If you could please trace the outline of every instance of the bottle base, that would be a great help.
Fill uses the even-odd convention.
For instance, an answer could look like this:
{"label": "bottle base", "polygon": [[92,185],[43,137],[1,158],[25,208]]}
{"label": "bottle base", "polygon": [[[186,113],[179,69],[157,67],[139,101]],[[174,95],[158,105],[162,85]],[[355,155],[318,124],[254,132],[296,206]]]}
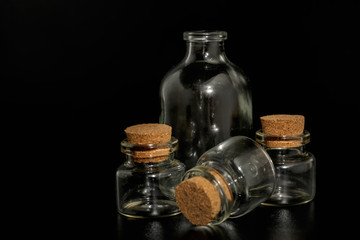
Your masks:
{"label": "bottle base", "polygon": [[118,213],[124,216],[131,218],[154,218],[174,216],[181,213],[175,201],[165,200],[159,200],[153,201],[145,200],[139,199],[141,200],[134,200],[123,204],[121,208],[118,208]]}
{"label": "bottle base", "polygon": [[289,206],[293,206],[302,205],[308,203],[312,201],[312,199],[311,199],[309,200],[308,200],[300,202],[289,203],[273,202],[267,202],[261,203],[262,206],[279,207]]}
{"label": "bottle base", "polygon": [[307,203],[313,200],[314,196],[312,196],[308,193],[301,191],[293,191],[287,194],[279,192],[273,194],[267,201],[262,203],[261,205],[268,206],[291,206],[302,205]]}

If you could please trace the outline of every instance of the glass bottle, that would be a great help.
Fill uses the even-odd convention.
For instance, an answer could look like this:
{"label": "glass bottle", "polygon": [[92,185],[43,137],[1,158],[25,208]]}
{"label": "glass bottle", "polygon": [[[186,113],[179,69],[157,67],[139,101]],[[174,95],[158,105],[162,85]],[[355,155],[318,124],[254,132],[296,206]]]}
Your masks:
{"label": "glass bottle", "polygon": [[[306,151],[305,145],[310,142],[310,133],[305,130],[303,134],[291,136],[277,136],[266,134],[265,135],[261,129],[256,132],[256,141],[262,145],[271,158],[275,167],[276,177],[276,186],[273,194],[263,205],[281,206],[282,205],[297,205],[306,203],[310,201],[314,198],[316,189],[316,160],[313,154]],[[276,142],[275,146],[271,146],[270,142]],[[281,146],[281,142],[285,143],[283,148]],[[292,146],[295,142],[300,143]],[[290,145],[287,148],[286,145]]]}
{"label": "glass bottle", "polygon": [[251,93],[248,81],[244,76],[240,68],[231,63],[225,55],[224,42],[227,38],[227,33],[223,31],[190,31],[183,34],[187,47],[185,58],[165,75],[160,87],[161,109],[160,123],[164,123],[173,127],[173,136],[179,139],[179,149],[176,154],[177,159],[184,162],[187,169],[193,167],[203,152],[232,136],[239,135],[248,135],[252,127],[252,102]]}
{"label": "glass bottle", "polygon": [[176,188],[175,192],[176,200],[181,211],[186,218],[191,222],[196,225],[219,224],[229,217],[233,218],[241,216],[252,210],[266,200],[272,194],[275,184],[275,172],[273,164],[270,158],[262,146],[246,136],[236,136],[228,139],[204,153],[197,162],[196,166],[186,172],[181,183]]}
{"label": "glass bottle", "polygon": [[[117,207],[120,214],[130,217],[139,218],[150,217],[171,216],[180,213],[175,200],[174,194],[175,188],[180,182],[185,170],[184,164],[174,159],[174,153],[178,146],[178,140],[171,136],[171,141],[166,143],[152,144],[131,144],[126,139],[121,142],[121,151],[126,155],[126,161],[118,169],[116,174],[117,190]],[[137,161],[134,156],[145,155],[149,151],[155,152],[160,152],[164,149],[169,149],[168,156],[157,156],[160,154],[155,154],[148,156],[140,161]]]}

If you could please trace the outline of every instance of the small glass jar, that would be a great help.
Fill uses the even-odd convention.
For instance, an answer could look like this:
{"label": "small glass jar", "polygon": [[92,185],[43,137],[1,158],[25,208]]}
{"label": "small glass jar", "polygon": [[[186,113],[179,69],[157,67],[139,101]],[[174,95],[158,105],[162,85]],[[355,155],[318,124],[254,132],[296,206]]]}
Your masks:
{"label": "small glass jar", "polygon": [[262,145],[271,158],[275,167],[276,175],[276,186],[272,196],[262,205],[271,205],[275,206],[288,205],[295,205],[304,204],[312,200],[315,196],[316,184],[315,174],[316,160],[313,154],[306,151],[305,145],[310,142],[310,133],[305,130],[303,134],[292,136],[277,136],[264,134],[262,130],[258,130],[256,133],[256,141]]}
{"label": "small glass jar", "polygon": [[272,194],[275,184],[275,172],[273,164],[270,158],[264,149],[257,143],[248,137],[242,136],[236,136],[228,139],[204,153],[197,162],[196,166],[186,172],[181,183],[177,187],[175,192],[176,200],[180,209],[186,218],[191,222],[196,225],[219,224],[229,217],[233,218],[241,216],[252,210],[266,200]]}
{"label": "small glass jar", "polygon": [[[172,136],[170,142],[155,144],[143,144],[141,145],[129,143],[126,139],[121,142],[121,151],[126,155],[126,161],[118,169],[116,174],[117,190],[117,207],[119,213],[128,217],[138,218],[171,216],[180,213],[179,209],[176,203],[174,195],[175,188],[180,182],[185,170],[185,165],[174,158],[174,153],[178,147],[178,140]],[[137,159],[136,156],[142,156],[141,160]],[[167,153],[164,155],[164,148]]]}

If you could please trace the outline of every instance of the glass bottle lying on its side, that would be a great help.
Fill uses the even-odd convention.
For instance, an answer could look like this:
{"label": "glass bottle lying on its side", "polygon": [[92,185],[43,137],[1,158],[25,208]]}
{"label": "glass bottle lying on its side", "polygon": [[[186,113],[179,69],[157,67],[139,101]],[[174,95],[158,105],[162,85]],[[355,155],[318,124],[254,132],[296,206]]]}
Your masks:
{"label": "glass bottle lying on its side", "polygon": [[236,136],[228,139],[204,153],[197,162],[196,166],[186,172],[181,183],[176,187],[175,194],[176,200],[179,207],[184,216],[191,222],[196,225],[218,224],[230,217],[238,217],[247,213],[268,199],[271,195],[275,186],[275,172],[273,164],[269,156],[261,146],[250,138],[243,136]]}

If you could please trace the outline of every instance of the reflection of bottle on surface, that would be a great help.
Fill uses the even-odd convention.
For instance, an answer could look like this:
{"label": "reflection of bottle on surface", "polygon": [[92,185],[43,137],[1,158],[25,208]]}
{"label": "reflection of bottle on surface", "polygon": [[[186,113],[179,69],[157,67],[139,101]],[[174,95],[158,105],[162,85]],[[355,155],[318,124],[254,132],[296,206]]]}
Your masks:
{"label": "reflection of bottle on surface", "polygon": [[176,154],[177,158],[185,163],[187,169],[193,167],[198,159],[205,151],[232,136],[239,135],[249,135],[252,125],[252,105],[251,92],[247,81],[241,72],[241,70],[227,59],[224,48],[224,41],[227,37],[227,33],[222,31],[197,31],[184,33],[184,38],[187,42],[187,50],[185,58],[175,67],[167,73],[162,82],[160,90],[162,109],[160,121],[173,127],[173,136],[179,139],[179,149]]}

